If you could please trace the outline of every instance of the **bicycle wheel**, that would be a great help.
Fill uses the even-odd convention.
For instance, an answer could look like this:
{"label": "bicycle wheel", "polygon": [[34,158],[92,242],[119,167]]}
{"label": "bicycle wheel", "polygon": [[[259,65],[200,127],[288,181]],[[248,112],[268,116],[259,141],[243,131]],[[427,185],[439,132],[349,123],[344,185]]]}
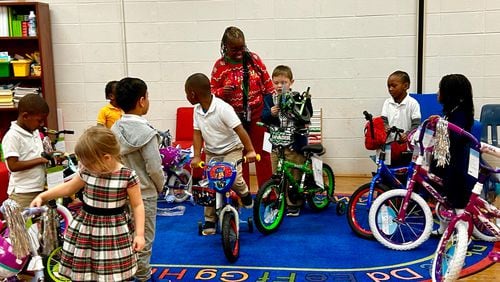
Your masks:
{"label": "bicycle wheel", "polygon": [[63,205],[57,204],[57,208],[56,208],[60,221],[60,234],[63,235],[64,235],[70,224],[73,219],[73,217],[70,211],[65,207]]}
{"label": "bicycle wheel", "polygon": [[186,201],[190,197],[190,193],[189,189],[190,187],[188,184],[191,178],[190,172],[183,168],[182,170],[174,174],[172,174],[167,183],[168,186],[171,190],[174,197],[174,202],[178,203]]}
{"label": "bicycle wheel", "polygon": [[365,239],[374,239],[374,238],[369,226],[369,222],[368,218],[370,207],[373,202],[378,196],[384,192],[389,190],[390,188],[382,184],[375,183],[372,194],[372,198],[369,205],[368,203],[370,188],[371,183],[366,183],[359,187],[351,196],[348,202],[347,213],[347,217],[348,223],[350,227],[354,232],[358,236]]}
{"label": "bicycle wheel", "polygon": [[239,241],[239,235],[236,220],[233,212],[225,212],[223,216],[222,225],[222,242],[224,253],[229,262],[234,262],[238,259],[239,255],[240,246]]}
{"label": "bicycle wheel", "polygon": [[464,263],[467,251],[468,245],[467,223],[463,221],[458,221],[449,235],[448,233],[449,229],[444,233],[438,245],[432,264],[431,273],[431,277],[433,281],[454,281],[458,278]]}
{"label": "bicycle wheel", "polygon": [[[46,277],[46,281],[63,282],[71,281],[71,280],[59,274],[59,271],[61,255],[62,248],[58,247],[50,253],[46,260],[44,264],[45,267],[44,270]],[[51,280],[47,279],[49,276]]]}
{"label": "bicycle wheel", "polygon": [[[382,244],[390,249],[399,250],[408,250],[416,248],[428,239],[432,230],[433,221],[431,211],[423,198],[413,192],[407,204],[404,201],[407,191],[403,189],[394,189],[384,193],[375,199],[369,212],[369,222],[370,228],[375,238]],[[406,204],[406,215],[402,222],[397,222],[396,217],[405,204]]]}
{"label": "bicycle wheel", "polygon": [[285,210],[285,204],[286,202],[284,192],[280,184],[280,180],[276,179],[270,179],[261,186],[254,201],[253,216],[255,225],[260,232],[266,235],[276,231],[283,219]]}
{"label": "bicycle wheel", "polygon": [[[307,202],[310,208],[315,211],[320,211],[324,210],[329,206],[330,202],[333,198],[335,186],[335,180],[333,171],[328,164],[323,163],[322,170],[324,189],[317,188],[315,192],[306,195]],[[313,179],[312,181],[315,184],[310,184],[316,186]]]}

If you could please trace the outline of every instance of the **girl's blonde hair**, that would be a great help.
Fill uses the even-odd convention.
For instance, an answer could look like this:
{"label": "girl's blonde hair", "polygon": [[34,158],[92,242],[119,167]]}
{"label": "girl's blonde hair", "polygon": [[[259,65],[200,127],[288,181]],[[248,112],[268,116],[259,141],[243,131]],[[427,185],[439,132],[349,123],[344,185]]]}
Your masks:
{"label": "girl's blonde hair", "polygon": [[120,162],[120,146],[115,136],[111,130],[102,126],[93,126],[86,130],[79,139],[75,147],[75,153],[82,165],[93,172],[102,173],[109,173],[113,171],[114,167],[110,167],[110,165],[104,161],[104,155],[109,155],[118,162]]}

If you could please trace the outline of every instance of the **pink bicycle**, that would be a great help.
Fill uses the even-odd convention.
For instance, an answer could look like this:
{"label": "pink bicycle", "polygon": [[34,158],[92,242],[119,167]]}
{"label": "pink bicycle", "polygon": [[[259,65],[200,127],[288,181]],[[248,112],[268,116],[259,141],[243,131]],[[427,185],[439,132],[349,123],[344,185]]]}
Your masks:
{"label": "pink bicycle", "polygon": [[[496,242],[500,240],[500,227],[496,224],[496,220],[500,217],[500,210],[487,202],[480,197],[483,189],[483,185],[491,174],[500,173],[500,168],[494,169],[485,163],[481,163],[478,182],[476,183],[464,212],[457,215],[450,214],[446,215],[452,218],[437,247],[432,265],[431,274],[433,281],[453,281],[457,279],[464,263],[468,247],[468,243],[472,233],[472,227],[474,226],[482,228],[483,232],[487,232],[496,238]],[[481,142],[482,151],[500,153],[500,149]],[[492,251],[489,255],[490,259],[496,262],[500,261],[500,253],[497,251]],[[476,140],[476,146],[480,145]]]}

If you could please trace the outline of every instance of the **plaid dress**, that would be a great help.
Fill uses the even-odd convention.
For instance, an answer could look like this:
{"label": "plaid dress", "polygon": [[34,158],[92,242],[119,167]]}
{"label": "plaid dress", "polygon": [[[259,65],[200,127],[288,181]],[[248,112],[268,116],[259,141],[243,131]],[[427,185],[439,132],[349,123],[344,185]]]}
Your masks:
{"label": "plaid dress", "polygon": [[[81,209],[79,213],[71,223],[66,233],[61,255],[61,262],[60,273],[74,281],[118,281],[131,280],[137,269],[137,258],[132,248],[133,236],[133,228],[129,214],[125,211],[119,214],[111,215],[96,215]],[[127,199],[127,189],[139,183],[138,177],[132,169],[124,167],[108,175],[95,175],[86,170],[80,171],[80,176],[85,183],[83,194],[83,200],[86,205],[100,209],[109,209],[125,207]]]}

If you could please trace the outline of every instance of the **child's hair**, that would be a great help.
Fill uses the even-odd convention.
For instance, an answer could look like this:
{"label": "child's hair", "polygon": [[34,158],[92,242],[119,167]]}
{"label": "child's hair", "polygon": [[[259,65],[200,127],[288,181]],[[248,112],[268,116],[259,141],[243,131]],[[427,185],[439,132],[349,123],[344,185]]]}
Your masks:
{"label": "child's hair", "polygon": [[104,161],[103,156],[108,153],[113,158],[118,161],[120,161],[120,146],[115,136],[111,130],[102,126],[92,126],[85,131],[79,138],[74,150],[82,165],[88,169],[94,172],[107,173],[111,172],[113,168],[108,166]]}
{"label": "child's hair", "polygon": [[29,114],[48,114],[49,112],[49,107],[45,100],[38,94],[28,94],[23,97],[19,101],[17,109],[19,114],[25,112]]}
{"label": "child's hair", "polygon": [[194,73],[187,78],[185,85],[190,87],[195,90],[197,91],[195,92],[204,95],[210,95],[210,81],[206,75],[202,73]]}
{"label": "child's hair", "polygon": [[395,76],[396,76],[404,83],[408,83],[408,87],[410,84],[410,78],[408,74],[408,73],[405,72],[400,70],[398,70],[394,72],[388,77]]}
{"label": "child's hair", "polygon": [[291,68],[287,66],[283,65],[277,65],[273,71],[272,76],[273,78],[277,76],[284,76],[291,80],[292,82],[293,78],[293,74]]}
{"label": "child's hair", "polygon": [[231,26],[230,26],[225,29],[223,36],[221,40],[221,47],[220,52],[222,57],[225,57],[227,49],[226,44],[227,43],[229,39],[237,39],[242,38],[245,42],[245,37],[243,32],[242,31],[242,30],[237,27]]}
{"label": "child's hair", "polygon": [[145,82],[138,78],[127,77],[122,79],[117,83],[116,87],[116,91],[115,95],[117,105],[126,113],[134,109],[137,103],[141,97],[145,97],[147,92],[147,86]]}
{"label": "child's hair", "polygon": [[109,100],[111,95],[116,88],[116,84],[119,82],[115,80],[108,82],[105,87],[105,98]]}
{"label": "child's hair", "polygon": [[439,84],[439,100],[443,107],[443,111],[444,115],[448,115],[453,111],[459,108],[463,110],[467,116],[468,126],[472,126],[473,121],[474,117],[474,111],[472,87],[471,83],[464,75],[460,74],[450,74],[443,77],[442,78]]}

